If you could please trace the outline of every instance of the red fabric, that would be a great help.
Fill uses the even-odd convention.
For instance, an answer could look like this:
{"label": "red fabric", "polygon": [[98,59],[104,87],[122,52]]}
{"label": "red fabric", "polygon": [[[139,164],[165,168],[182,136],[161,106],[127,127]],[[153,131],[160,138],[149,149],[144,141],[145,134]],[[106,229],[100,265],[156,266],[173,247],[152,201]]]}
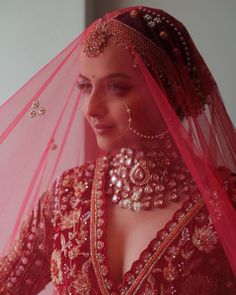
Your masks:
{"label": "red fabric", "polygon": [[[183,294],[235,294],[236,288],[236,281],[225,256],[203,200],[195,186],[192,190],[188,200],[184,204],[174,215],[164,228],[157,232],[156,236],[142,252],[138,260],[133,263],[131,269],[125,273],[123,280],[118,285],[113,282],[106,250],[106,206],[107,198],[105,194],[96,198],[95,190],[99,188],[92,182],[99,177],[93,174],[104,172],[102,179],[102,187],[106,187],[106,174],[107,168],[102,168],[98,160],[96,167],[94,162],[66,171],[42,197],[37,207],[27,220],[22,230],[20,240],[8,255],[1,263],[0,272],[0,294],[37,294],[50,279],[50,270],[53,283],[59,294],[124,294],[147,294]],[[101,208],[96,208],[99,199],[103,201]],[[91,241],[95,242],[91,249]],[[143,238],[137,236],[137,241]],[[41,275],[35,277],[35,272]]]}
{"label": "red fabric", "polygon": [[[102,24],[108,25],[110,31],[118,26],[120,30],[112,31],[114,39],[131,54],[134,64],[142,77],[142,84],[150,91],[150,97],[145,97],[149,117],[158,120],[152,134],[157,134],[160,126],[165,126],[173,139],[201,194],[212,221],[219,239],[216,249],[206,256],[212,256],[212,261],[217,259],[228,266],[219,250],[221,245],[232,268],[236,274],[236,214],[230,200],[235,198],[234,177],[236,169],[236,142],[235,129],[225,110],[217,85],[188,33],[182,24],[164,11],[142,7],[132,7],[110,13],[94,23],[38,73],[4,104],[0,107],[0,185],[1,189],[0,204],[0,252],[6,254],[6,250],[16,237],[24,216],[40,205],[40,198],[57,176],[72,167],[78,167],[90,160],[95,160],[100,154],[107,155],[97,147],[95,135],[83,117],[82,110],[81,91],[77,88],[81,54],[84,49],[84,43],[96,27]],[[2,268],[1,278],[5,283],[14,266],[5,258],[10,264],[9,269]],[[25,227],[21,242],[24,251],[31,226]],[[204,258],[203,251],[194,250],[193,258],[199,256],[200,261]],[[204,262],[200,262],[195,274],[204,273]],[[92,287],[97,285],[92,269],[89,278]],[[197,221],[193,218],[189,224],[192,235]],[[34,269],[31,255],[28,268],[30,277]],[[149,283],[154,289],[161,286],[150,278]],[[46,261],[50,255],[50,246],[46,252],[41,253]],[[85,264],[83,269],[78,269],[82,276],[89,265]],[[66,281],[62,288],[72,287],[70,281]],[[12,263],[16,265],[20,261],[19,254]],[[180,279],[175,288],[184,288]],[[40,107],[47,109],[45,113],[39,114]],[[40,104],[39,108],[32,105],[35,100]],[[30,118],[28,112],[35,112],[35,116]],[[142,111],[138,120],[143,119],[144,109]],[[220,275],[217,271],[217,267],[212,267],[216,272],[216,277]],[[81,210],[89,212],[89,209],[82,206]],[[25,285],[21,287],[17,279],[18,288],[26,288]],[[178,240],[177,235],[174,243],[176,247]],[[152,24],[156,17],[157,26]],[[206,219],[200,226],[207,225]],[[49,273],[47,273],[45,283],[49,278]],[[161,266],[164,270],[164,257]],[[40,242],[36,239],[34,247]],[[60,211],[63,204],[58,204]],[[40,210],[45,211],[44,204]],[[147,51],[146,43],[150,45]],[[127,144],[124,139],[123,146]],[[168,285],[162,286],[167,289]]]}

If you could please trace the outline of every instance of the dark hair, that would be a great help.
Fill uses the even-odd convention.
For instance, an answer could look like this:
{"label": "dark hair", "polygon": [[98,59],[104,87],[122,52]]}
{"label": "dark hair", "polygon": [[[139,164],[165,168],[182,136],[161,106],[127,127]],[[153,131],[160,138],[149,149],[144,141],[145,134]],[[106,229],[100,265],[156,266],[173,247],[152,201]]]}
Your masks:
{"label": "dark hair", "polygon": [[[194,112],[198,114],[207,102],[207,95],[215,82],[184,25],[169,14],[161,10],[145,7],[140,7],[133,10],[127,11],[117,16],[116,19],[126,25],[140,33],[147,38],[152,41],[157,50],[162,52],[162,58],[165,57],[165,60],[161,63],[147,56],[142,56],[144,61],[154,78],[162,83],[171,104],[180,118],[183,118]],[[183,97],[177,102],[176,87],[183,89]],[[169,74],[170,63],[175,72],[178,82]],[[186,94],[191,97],[191,104],[186,97]],[[164,64],[168,59],[168,65]],[[202,65],[200,69],[198,65]]]}

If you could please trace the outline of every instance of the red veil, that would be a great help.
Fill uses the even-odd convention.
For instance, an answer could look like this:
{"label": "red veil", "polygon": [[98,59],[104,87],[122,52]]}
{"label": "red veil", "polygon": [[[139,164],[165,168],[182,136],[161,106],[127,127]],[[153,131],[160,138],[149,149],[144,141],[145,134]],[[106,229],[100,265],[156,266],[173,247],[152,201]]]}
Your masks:
{"label": "red veil", "polygon": [[135,66],[139,69],[143,77],[143,82],[147,85],[153,100],[170,135],[173,139],[183,159],[199,189],[206,204],[219,237],[232,268],[236,274],[236,215],[232,204],[235,200],[236,144],[235,131],[231,121],[227,114],[215,81],[185,28],[180,22],[161,10],[142,7],[132,7],[108,14],[96,21],[66,48],[42,69],[0,108],[0,185],[1,189],[0,210],[0,250],[4,252],[17,233],[24,215],[31,211],[42,194],[64,170],[83,164],[88,160],[94,160],[102,152],[98,149],[94,135],[81,113],[81,93],[77,86],[79,74],[81,49],[93,58],[105,49],[107,41],[111,36],[116,44],[128,50],[133,58]]}

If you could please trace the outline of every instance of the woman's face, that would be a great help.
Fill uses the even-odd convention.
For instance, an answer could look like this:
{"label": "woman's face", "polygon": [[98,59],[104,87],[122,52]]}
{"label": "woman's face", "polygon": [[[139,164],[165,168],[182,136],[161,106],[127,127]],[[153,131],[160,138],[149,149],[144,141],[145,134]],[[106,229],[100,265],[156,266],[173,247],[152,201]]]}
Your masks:
{"label": "woman's face", "polygon": [[115,45],[111,41],[108,46],[98,57],[87,57],[85,53],[81,53],[80,73],[78,86],[82,93],[83,113],[94,131],[99,148],[106,151],[117,149],[126,146],[142,146],[142,139],[129,130],[129,117],[126,105],[131,110],[132,126],[137,131],[148,135],[152,135],[161,131],[157,129],[157,111],[155,106],[150,98],[150,94],[138,69],[134,67],[134,63],[132,58],[126,50]]}

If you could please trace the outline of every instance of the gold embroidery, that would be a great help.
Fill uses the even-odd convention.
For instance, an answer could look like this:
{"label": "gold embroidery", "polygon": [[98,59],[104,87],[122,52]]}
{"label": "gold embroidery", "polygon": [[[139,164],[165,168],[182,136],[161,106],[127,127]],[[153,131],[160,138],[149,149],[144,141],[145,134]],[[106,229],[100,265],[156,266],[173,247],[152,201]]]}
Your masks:
{"label": "gold embroidery", "polygon": [[86,182],[79,181],[81,182],[77,182],[74,184],[75,194],[76,197],[80,196],[88,187],[88,183],[85,181]]}
{"label": "gold embroidery", "polygon": [[191,207],[186,212],[184,217],[179,223],[175,223],[169,233],[164,231],[163,229],[163,232],[162,239],[153,255],[151,255],[149,260],[147,261],[131,287],[130,286],[129,292],[126,293],[128,294],[136,294],[137,291],[140,287],[143,281],[144,281],[148,274],[152,272],[158,260],[160,260],[163,254],[176,236],[179,231],[187,225],[192,218],[203,206],[203,201],[200,199]]}
{"label": "gold embroidery", "polygon": [[51,270],[52,280],[54,284],[61,284],[63,279],[62,279],[61,262],[61,256],[60,251],[56,250],[54,250],[52,254],[51,261]]}
{"label": "gold embroidery", "polygon": [[176,267],[170,262],[169,261],[167,268],[166,266],[163,270],[163,275],[165,279],[169,282],[171,282],[175,280],[178,276],[178,273]]}
{"label": "gold embroidery", "polygon": [[[104,273],[104,267],[106,267],[101,259],[104,247],[101,235],[97,235],[97,232],[100,228],[103,232],[104,218],[103,220],[104,210],[104,204],[102,188],[105,175],[105,170],[107,166],[107,158],[104,157],[97,160],[95,171],[95,175],[93,185],[91,201],[91,210],[90,233],[90,248],[92,263],[101,292],[104,294],[111,295],[112,284],[107,277],[108,272],[106,270]],[[101,214],[98,215],[99,210]]]}
{"label": "gold embroidery", "polygon": [[89,295],[92,287],[91,283],[89,279],[88,273],[88,269],[91,264],[90,258],[89,260],[88,260],[84,263],[82,267],[82,271],[78,271],[78,272],[75,279],[71,285],[72,290],[76,292],[76,294],[85,295]]}
{"label": "gold embroidery", "polygon": [[75,180],[76,176],[73,174],[69,174],[65,175],[65,176],[62,181],[62,186],[65,187],[73,187]]}
{"label": "gold embroidery", "polygon": [[210,253],[215,247],[215,245],[217,242],[218,241],[216,232],[214,230],[212,225],[211,225],[206,226],[205,224],[205,226],[198,228],[200,227],[195,227],[195,230],[192,237],[192,241],[195,246],[201,251],[205,252],[206,253]]}
{"label": "gold embroidery", "polygon": [[[83,169],[77,167],[72,170],[69,170],[65,172],[58,187],[59,189],[59,195],[58,206],[60,206],[60,214],[58,214],[55,227],[59,229],[55,237],[55,244],[58,248],[52,258],[52,272],[54,272],[54,284],[56,285],[60,284],[61,274],[63,279],[68,280],[65,291],[60,289],[59,292],[63,294],[81,294],[85,295],[90,294],[91,287],[88,274],[88,268],[91,263],[89,257],[89,253],[85,250],[80,249],[88,239],[89,235],[87,228],[88,227],[87,220],[90,216],[88,211],[83,212],[83,206],[76,206],[83,203],[84,197],[83,195],[89,187],[90,177],[92,177],[92,173],[93,167],[90,165]],[[64,288],[63,283],[59,288]],[[90,174],[85,178],[85,174]],[[78,260],[80,264],[78,266]]]}
{"label": "gold embroidery", "polygon": [[78,246],[73,247],[70,251],[69,250],[68,256],[70,260],[72,260],[78,257],[78,256],[80,252],[79,249],[80,251],[80,247]]}
{"label": "gold embroidery", "polygon": [[59,225],[61,230],[69,229],[72,228],[79,222],[81,214],[81,209],[76,209],[72,211],[71,210],[69,214],[62,215],[60,219],[62,219],[61,220]]}

